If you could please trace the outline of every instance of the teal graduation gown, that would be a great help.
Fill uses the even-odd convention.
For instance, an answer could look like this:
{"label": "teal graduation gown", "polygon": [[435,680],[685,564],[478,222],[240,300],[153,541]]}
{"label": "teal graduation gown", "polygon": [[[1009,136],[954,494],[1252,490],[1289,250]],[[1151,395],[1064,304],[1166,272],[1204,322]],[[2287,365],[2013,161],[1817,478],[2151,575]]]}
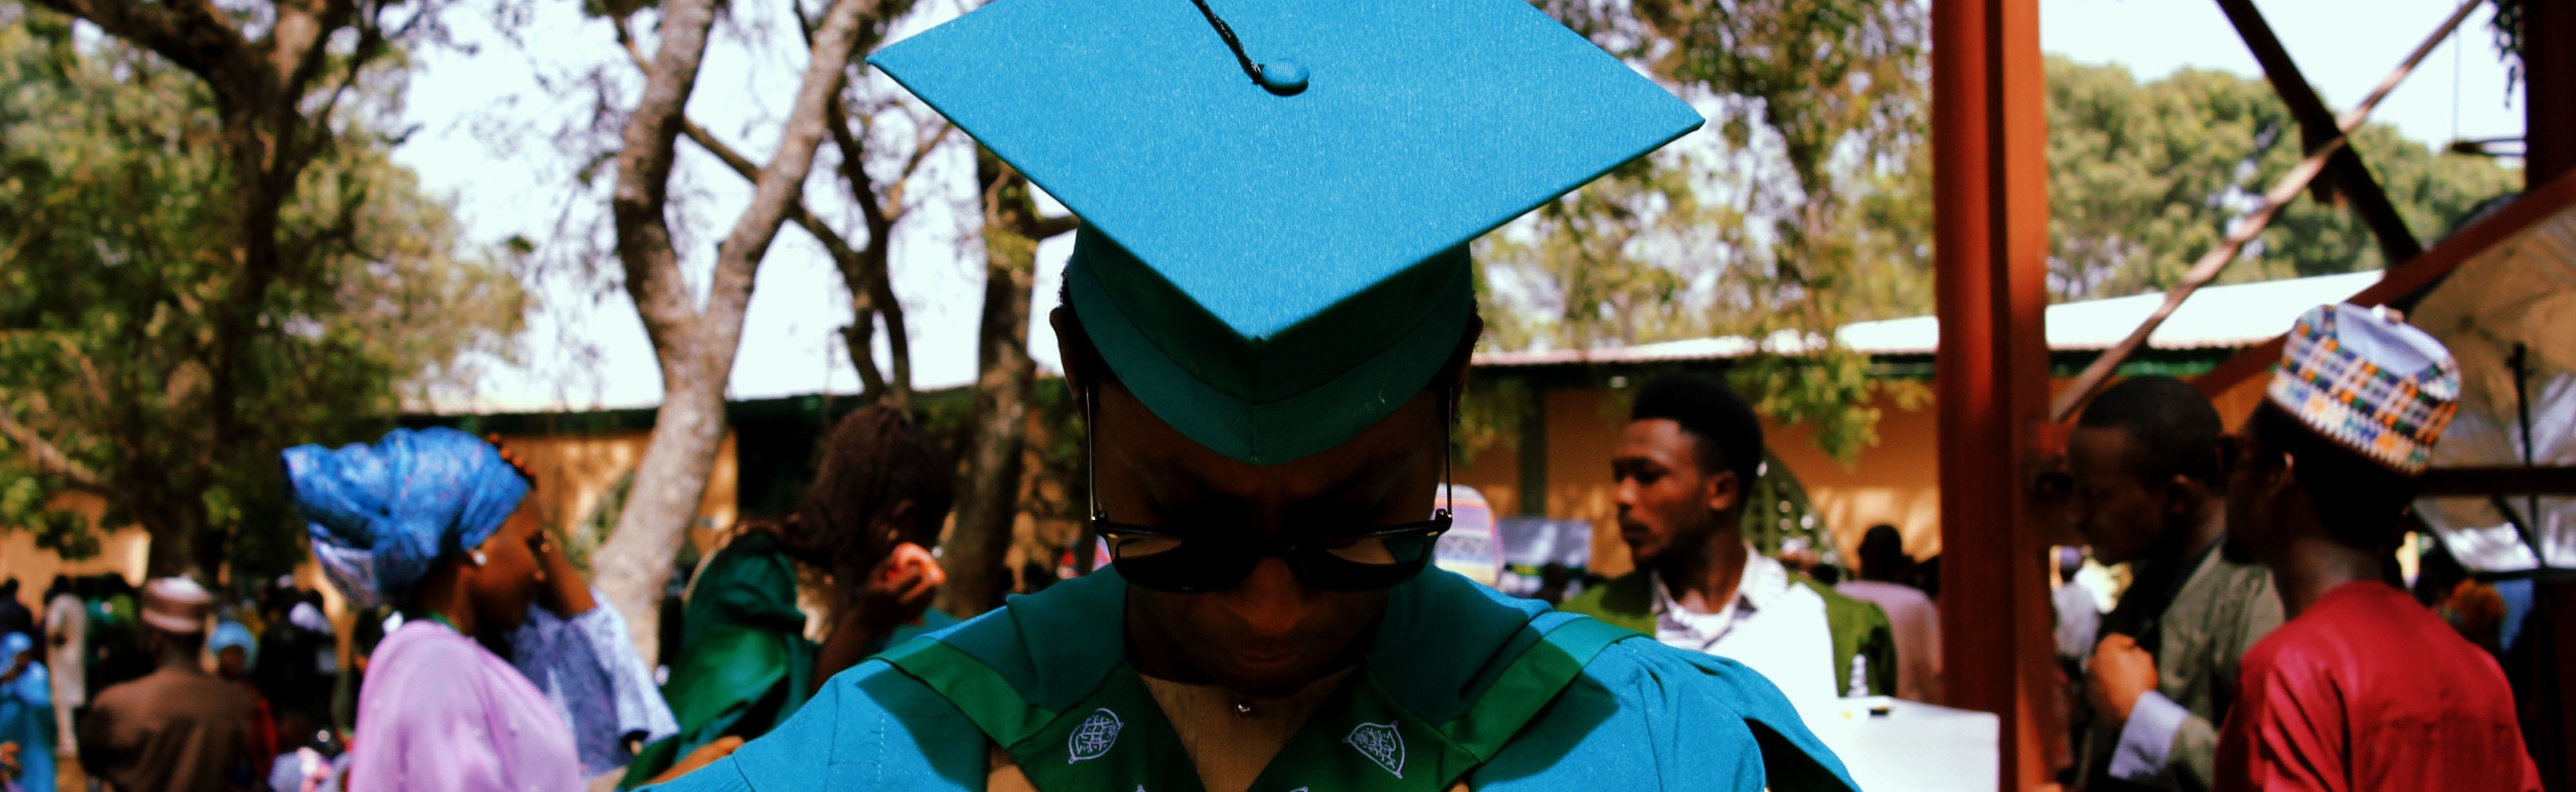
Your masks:
{"label": "teal graduation gown", "polygon": [[[1252,787],[1255,792],[1289,792],[1298,787],[1438,790],[1461,778],[1479,791],[1697,789],[1852,790],[1841,762],[1807,730],[1782,694],[1760,675],[1731,660],[1677,650],[1582,616],[1551,611],[1542,603],[1508,597],[1436,569],[1394,590],[1359,674],[1341,701],[1317,711]],[[1009,601],[1008,606],[907,644],[837,675],[783,725],[729,757],[661,788],[681,792],[798,792],[833,789],[982,789],[992,746],[1005,748],[1040,789],[1196,790],[1196,774],[1124,658],[1124,580],[1105,570]]]}

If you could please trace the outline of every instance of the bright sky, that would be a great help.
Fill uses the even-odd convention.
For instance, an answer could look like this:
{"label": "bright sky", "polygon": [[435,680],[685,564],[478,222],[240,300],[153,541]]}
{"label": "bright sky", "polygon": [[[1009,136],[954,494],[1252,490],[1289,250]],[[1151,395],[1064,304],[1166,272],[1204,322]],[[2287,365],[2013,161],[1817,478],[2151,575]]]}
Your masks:
{"label": "bright sky", "polygon": [[[591,88],[573,81],[590,64],[621,56],[606,25],[578,20],[571,4],[503,2],[527,16],[516,46],[500,40],[486,13],[452,14],[456,39],[474,49],[427,52],[413,80],[406,115],[419,129],[397,154],[431,189],[452,195],[473,241],[487,244],[522,234],[549,250],[605,214],[605,191],[571,195],[570,163],[552,140],[564,120],[588,117]],[[604,278],[571,272],[578,264],[541,274],[532,283],[543,304],[524,339],[521,361],[490,365],[470,401],[445,407],[479,412],[648,406],[660,401],[659,369],[630,302]],[[849,318],[846,289],[820,248],[791,225],[761,267],[729,393],[736,400],[856,390],[858,381],[834,331]],[[2213,3],[2187,0],[2042,0],[2042,46],[2087,62],[2117,62],[2148,80],[2185,67],[2221,69],[2259,78],[2260,70]],[[2310,81],[2338,113],[2359,99],[2456,7],[2437,0],[2262,0],[2259,5]],[[933,201],[897,230],[895,283],[908,311],[917,388],[965,385],[974,376],[974,330],[982,293],[981,263],[960,256],[959,218]],[[2508,101],[2482,5],[2456,35],[2382,104],[2372,119],[2395,124],[2408,137],[2438,146],[2454,137],[2518,136],[2523,126],[2519,92]],[[802,63],[790,20],[753,19],[712,46],[689,115],[756,160],[766,160]],[[749,198],[746,184],[685,141],[678,194],[694,196],[677,224],[689,270],[702,284],[714,245]],[[817,176],[806,189],[809,206],[844,230],[858,226],[835,181]],[[1069,237],[1041,245],[1035,317],[1052,308]],[[972,181],[960,149],[931,163],[931,181],[953,185]],[[1032,328],[1032,353],[1045,368],[1054,366],[1054,339],[1042,320]],[[785,43],[764,60],[746,55],[745,36]],[[759,13],[775,3],[733,3],[738,12]],[[615,272],[614,261],[598,261],[599,272]],[[638,81],[623,69],[629,97]]]}

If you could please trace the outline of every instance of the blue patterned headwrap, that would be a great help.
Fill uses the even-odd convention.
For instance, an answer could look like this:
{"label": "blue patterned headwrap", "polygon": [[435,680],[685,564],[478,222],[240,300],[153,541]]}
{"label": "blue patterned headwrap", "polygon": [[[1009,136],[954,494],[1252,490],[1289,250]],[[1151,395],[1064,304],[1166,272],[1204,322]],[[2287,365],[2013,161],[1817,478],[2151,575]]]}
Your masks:
{"label": "blue patterned headwrap", "polygon": [[0,634],[0,668],[12,664],[19,655],[34,648],[34,641],[22,632],[10,632],[5,634]]}
{"label": "blue patterned headwrap", "polygon": [[528,482],[486,441],[455,429],[435,428],[423,430],[395,430],[374,445],[353,444],[334,450],[311,444],[283,452],[293,499],[307,521],[315,558],[341,592],[364,607],[401,601],[437,558],[477,548],[508,518],[528,491]]}

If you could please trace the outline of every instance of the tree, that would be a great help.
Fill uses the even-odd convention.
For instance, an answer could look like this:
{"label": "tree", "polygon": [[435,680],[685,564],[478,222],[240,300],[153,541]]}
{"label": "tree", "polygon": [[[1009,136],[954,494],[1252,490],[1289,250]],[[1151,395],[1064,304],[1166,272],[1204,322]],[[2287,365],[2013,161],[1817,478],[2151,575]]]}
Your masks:
{"label": "tree", "polygon": [[[36,529],[40,545],[76,558],[96,548],[96,524],[56,507],[65,492],[103,500],[105,525],[139,524],[151,533],[150,574],[192,573],[211,582],[230,560],[236,580],[283,572],[302,560],[302,533],[286,502],[276,452],[292,443],[356,441],[389,427],[402,395],[456,382],[465,353],[500,351],[521,320],[523,300],[515,280],[495,266],[457,257],[457,229],[447,207],[420,194],[414,175],[389,161],[391,109],[400,97],[402,71],[365,50],[389,46],[374,7],[275,10],[283,25],[366,29],[356,47],[333,52],[288,43],[312,31],[272,30],[254,43],[215,18],[163,7],[81,2],[65,4],[105,20],[113,38],[78,34],[71,18],[12,2],[0,4],[0,107],[0,279],[0,451],[0,526]],[[272,91],[337,72],[333,86],[290,93],[306,104],[266,104]],[[267,81],[272,58],[309,58],[297,80]]]}
{"label": "tree", "polygon": [[[815,239],[835,265],[851,297],[852,322],[841,329],[845,350],[862,382],[862,400],[908,407],[913,395],[909,342],[904,309],[892,286],[890,261],[894,228],[914,207],[907,201],[909,181],[948,137],[952,127],[907,111],[889,96],[864,91],[864,65],[848,64],[840,95],[826,105],[824,124],[834,142],[834,170],[858,211],[862,235],[855,244],[801,200],[787,207],[789,219]],[[759,167],[696,121],[682,117],[683,133],[743,179],[758,183]],[[853,47],[860,53],[875,49],[895,22],[910,14],[914,0],[880,0],[877,9],[860,20]],[[653,68],[633,39],[631,11],[614,19],[619,40],[638,69],[649,74]],[[790,7],[810,52],[818,24],[792,1]],[[874,356],[875,333],[880,325],[888,333],[889,371],[880,371]],[[879,179],[869,170],[871,160],[892,159],[900,164],[892,178]]]}
{"label": "tree", "polygon": [[[2095,299],[2162,290],[2176,283],[2193,261],[2220,242],[2232,221],[2259,203],[2261,193],[2302,158],[2293,118],[2265,81],[2221,72],[2188,69],[2142,84],[2117,65],[2085,65],[2052,55],[2048,63],[2052,297],[2061,300]],[[2519,176],[2488,159],[2438,153],[2382,124],[2364,124],[2350,139],[2416,237],[2430,239],[2481,200],[2519,188]],[[2385,268],[2387,264],[2365,225],[2344,208],[2303,199],[2287,206],[2229,269],[2221,282],[2244,282]]]}
{"label": "tree", "polygon": [[1863,232],[1866,214],[1893,208],[1867,199],[1886,190],[1923,140],[1925,11],[1911,0],[1539,0],[1538,5],[1612,53],[1644,69],[1710,115],[1711,129],[1538,209],[1530,218],[1485,243],[1481,251],[1493,304],[1506,308],[1496,339],[1579,347],[1614,346],[1711,333],[1758,340],[1755,352],[1737,364],[1733,376],[1775,420],[1814,424],[1824,448],[1845,455],[1872,441],[1876,412],[1862,404],[1871,387],[1863,358],[1830,343],[1833,329],[1874,307],[1863,300],[1887,295],[1860,287],[1893,262],[1862,258],[1863,246],[1886,247]]}
{"label": "tree", "polygon": [[614,8],[621,36],[638,55],[646,82],[622,128],[611,207],[616,250],[625,289],[634,302],[661,366],[664,397],[626,509],[594,561],[595,583],[629,619],[631,632],[646,656],[658,646],[656,603],[704,493],[726,430],[725,396],[756,271],[784,223],[802,210],[802,191],[862,40],[884,7],[878,0],[829,0],[812,25],[810,55],[771,159],[757,170],[751,201],[719,245],[702,305],[682,273],[668,215],[677,141],[689,125],[684,112],[697,80],[717,11],[714,0],[667,0],[658,5],[657,47],[644,58],[624,21],[629,11]]}
{"label": "tree", "polygon": [[[212,145],[221,155],[212,186],[230,199],[205,205],[229,231],[211,240],[229,262],[212,291],[199,295],[207,323],[200,347],[189,355],[203,378],[203,398],[195,404],[190,457],[169,463],[167,489],[132,514],[155,536],[149,565],[156,573],[211,572],[221,548],[196,543],[235,498],[205,471],[254,463],[266,450],[253,443],[254,428],[241,408],[266,386],[252,357],[259,338],[280,329],[261,325],[273,288],[283,279],[312,278],[313,249],[330,242],[330,234],[296,238],[285,233],[284,212],[301,186],[306,168],[337,145],[345,127],[337,117],[343,101],[379,61],[435,27],[442,6],[432,0],[409,6],[398,0],[282,0],[221,9],[208,0],[159,3],[140,0],[37,0],[44,7],[79,18],[197,77],[216,120]],[[35,458],[66,457],[54,440],[14,428],[8,433]],[[58,465],[47,468],[56,476],[78,472]]]}
{"label": "tree", "polygon": [[1028,180],[987,150],[978,148],[977,177],[982,190],[982,233],[986,263],[985,299],[978,329],[978,376],[968,434],[958,446],[964,450],[955,521],[944,549],[948,580],[939,596],[938,607],[955,614],[978,614],[999,604],[1013,579],[1005,561],[1022,508],[1027,437],[1034,401],[1035,366],[1027,348],[1038,241],[1074,230],[1074,218],[1041,216]]}

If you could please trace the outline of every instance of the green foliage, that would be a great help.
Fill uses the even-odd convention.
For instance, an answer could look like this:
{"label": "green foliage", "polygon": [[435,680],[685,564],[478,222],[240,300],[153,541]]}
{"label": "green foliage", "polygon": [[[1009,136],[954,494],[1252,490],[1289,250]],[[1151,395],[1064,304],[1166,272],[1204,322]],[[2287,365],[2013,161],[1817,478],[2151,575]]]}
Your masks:
{"label": "green foliage", "polygon": [[1494,312],[1491,348],[1596,348],[1711,335],[1759,339],[1760,351],[1738,362],[1733,378],[1766,414],[1783,421],[1815,424],[1825,450],[1846,458],[1874,441],[1875,412],[1862,406],[1873,390],[1863,357],[1828,342],[1834,329],[1857,318],[1890,314],[1887,305],[1926,299],[1903,290],[1930,281],[1900,277],[1923,269],[1891,255],[1928,255],[1928,241],[1874,230],[1889,217],[1930,216],[1915,205],[1876,199],[1903,186],[1899,176],[1924,140],[1926,11],[1912,0],[1538,0],[1537,5],[1609,50],[1644,68],[1709,115],[1710,128],[1545,206],[1479,246]]}
{"label": "green foliage", "polygon": [[1794,540],[1817,553],[1826,564],[1847,566],[1841,558],[1831,530],[1817,510],[1803,484],[1776,454],[1766,454],[1764,473],[1747,494],[1739,528],[1746,541],[1759,553],[1776,556]]}
{"label": "green foliage", "polygon": [[2525,0],[2490,0],[2495,12],[2490,19],[2489,26],[2499,53],[2499,60],[2507,65],[2507,78],[2506,87],[2508,92],[2521,80],[2523,69],[2523,21],[2525,17]]}
{"label": "green foliage", "polygon": [[[285,500],[277,451],[300,442],[358,442],[388,428],[404,389],[453,380],[452,363],[471,351],[498,351],[519,325],[524,299],[515,280],[491,266],[457,260],[457,227],[446,204],[420,194],[415,176],[388,159],[389,139],[371,132],[400,101],[401,74],[389,69],[368,73],[353,100],[380,113],[349,113],[281,208],[281,275],[252,306],[235,306],[243,269],[231,258],[243,205],[218,143],[218,122],[210,94],[198,78],[112,38],[73,34],[64,17],[0,1],[0,168],[0,315],[0,411],[87,472],[88,480],[36,466],[20,439],[0,438],[0,530],[34,530],[47,545],[73,556],[96,547],[96,526],[53,508],[74,491],[106,501],[105,525],[142,524],[162,540],[194,548],[199,560],[231,560],[240,575],[286,571],[303,556],[300,526]],[[237,307],[256,317],[253,338],[237,352],[240,442],[216,445],[208,426],[217,317]]]}
{"label": "green foliage", "polygon": [[[2141,84],[2123,66],[2079,64],[2052,56],[2047,67],[2051,225],[2050,283],[2053,299],[2072,300],[2122,296],[2170,288],[2195,260],[2222,241],[2231,222],[2259,203],[2261,194],[2302,159],[2297,126],[2267,82],[2222,72],[2187,70]],[[2351,142],[2418,239],[2429,240],[2478,201],[2519,188],[2520,176],[2489,159],[2440,154],[2374,122],[2355,131]],[[2302,198],[2286,207],[2228,270],[2221,282],[2246,282],[2384,268],[2386,264],[2369,230],[2349,209]]]}
{"label": "green foliage", "polygon": [[1537,395],[1523,378],[1471,377],[1466,391],[1460,398],[1452,444],[1453,462],[1460,466],[1474,465],[1480,450],[1518,445],[1524,423],[1542,408]]}
{"label": "green foliage", "polygon": [[592,556],[612,535],[621,517],[633,488],[636,472],[630,469],[621,474],[618,479],[602,492],[589,512],[568,526],[549,526],[561,543],[564,554],[575,567],[586,572],[590,569]]}

